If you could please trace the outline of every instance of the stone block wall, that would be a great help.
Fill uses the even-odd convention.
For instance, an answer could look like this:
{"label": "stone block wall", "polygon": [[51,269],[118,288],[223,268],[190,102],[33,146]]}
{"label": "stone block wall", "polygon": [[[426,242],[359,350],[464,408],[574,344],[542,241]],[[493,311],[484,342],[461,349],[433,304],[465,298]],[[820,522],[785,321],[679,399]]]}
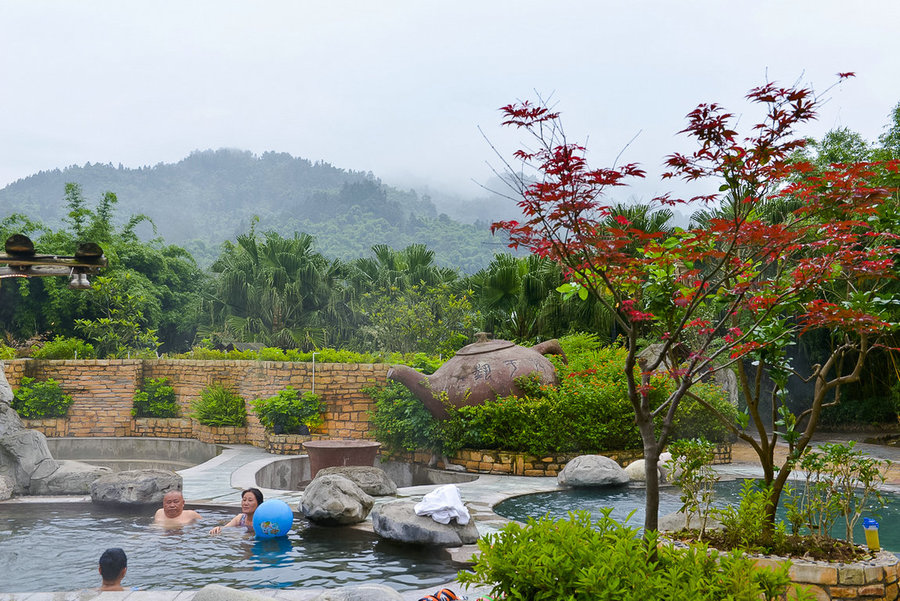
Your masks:
{"label": "stone block wall", "polygon": [[[849,564],[807,561],[800,559],[793,559],[790,569],[790,578],[795,587],[806,588],[817,600],[826,601],[841,599],[856,599],[868,601],[896,601],[898,597],[898,573],[900,573],[900,560],[890,552],[880,551],[872,560]],[[760,558],[756,560],[757,567],[770,568],[785,560],[774,558]],[[789,593],[788,598],[795,598]]]}
{"label": "stone block wall", "polygon": [[169,438],[194,438],[194,432],[193,421],[189,418],[134,418],[132,422],[131,436],[139,436]]}
{"label": "stone block wall", "polygon": [[6,365],[24,362],[22,371],[14,370],[6,376],[15,390],[22,375],[41,380],[54,379],[74,401],[68,412],[67,436],[81,437],[102,436],[129,436],[131,431],[131,412],[133,395],[142,381],[142,360],[15,360],[6,362]]}
{"label": "stone block wall", "polygon": [[[567,462],[580,454],[577,453],[541,456],[506,451],[463,449],[450,458],[451,463],[455,463],[465,467],[467,472],[493,474],[533,476],[557,476]],[[642,452],[639,450],[605,451],[603,455],[609,457],[624,466],[633,461],[642,457]]]}
{"label": "stone block wall", "polygon": [[[14,390],[25,375],[42,381],[52,377],[74,401],[62,430],[58,424],[43,424],[31,419],[29,426],[42,431],[48,436],[144,436],[189,437],[216,443],[248,443],[265,448],[269,446],[265,430],[252,411],[251,400],[275,395],[289,385],[301,391],[315,390],[326,403],[324,425],[313,434],[331,438],[372,438],[369,414],[374,408],[374,402],[361,390],[366,387],[385,383],[388,366],[383,364],[322,364],[254,361],[207,361],[152,359],[43,361],[30,359],[4,361],[6,376]],[[248,414],[246,428],[209,428],[185,417],[177,420],[135,420],[131,415],[133,397],[146,378],[166,378],[173,387],[184,417],[190,414],[192,402],[199,397],[201,389],[218,382],[234,391],[245,400]],[[275,444],[276,448],[295,449],[297,445]]]}
{"label": "stone block wall", "polygon": [[44,419],[37,419],[23,420],[26,428],[37,430],[41,432],[48,438],[60,438],[68,435],[68,428],[69,420],[66,418],[48,418]]}

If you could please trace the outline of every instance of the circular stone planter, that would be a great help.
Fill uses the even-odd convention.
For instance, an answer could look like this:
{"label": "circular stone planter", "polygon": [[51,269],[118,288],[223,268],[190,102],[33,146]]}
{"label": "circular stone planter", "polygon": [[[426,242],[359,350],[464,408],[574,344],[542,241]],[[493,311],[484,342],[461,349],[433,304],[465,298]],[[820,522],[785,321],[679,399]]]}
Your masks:
{"label": "circular stone planter", "polygon": [[374,441],[346,439],[328,439],[302,442],[308,454],[310,465],[310,477],[315,478],[317,472],[321,469],[328,467],[353,465],[366,466],[373,466],[377,452],[382,444]]}

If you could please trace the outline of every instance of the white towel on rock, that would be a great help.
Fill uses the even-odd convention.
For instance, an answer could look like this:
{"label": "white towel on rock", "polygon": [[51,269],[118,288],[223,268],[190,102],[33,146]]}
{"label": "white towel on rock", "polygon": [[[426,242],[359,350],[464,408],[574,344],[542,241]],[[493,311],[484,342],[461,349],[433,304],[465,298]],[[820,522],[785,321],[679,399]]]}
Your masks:
{"label": "white towel on rock", "polygon": [[470,519],[469,513],[462,501],[459,489],[454,484],[448,484],[437,488],[424,496],[422,500],[414,506],[415,513],[420,516],[431,516],[434,521],[443,524],[448,524],[454,517],[459,525],[466,525]]}

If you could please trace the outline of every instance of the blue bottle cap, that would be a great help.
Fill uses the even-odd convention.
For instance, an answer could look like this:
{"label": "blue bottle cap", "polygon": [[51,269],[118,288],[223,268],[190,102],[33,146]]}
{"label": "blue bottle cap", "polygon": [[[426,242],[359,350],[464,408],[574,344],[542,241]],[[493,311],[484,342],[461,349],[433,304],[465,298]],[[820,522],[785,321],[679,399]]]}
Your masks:
{"label": "blue bottle cap", "polygon": [[867,529],[870,528],[876,528],[876,530],[879,526],[878,522],[874,519],[870,518],[864,518],[863,521],[863,527]]}

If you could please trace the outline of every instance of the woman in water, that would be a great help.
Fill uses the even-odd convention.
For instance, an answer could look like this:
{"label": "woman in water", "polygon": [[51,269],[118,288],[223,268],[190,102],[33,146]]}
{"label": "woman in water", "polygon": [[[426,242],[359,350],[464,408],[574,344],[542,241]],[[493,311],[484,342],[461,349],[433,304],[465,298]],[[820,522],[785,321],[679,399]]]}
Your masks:
{"label": "woman in water", "polygon": [[224,526],[215,526],[210,531],[211,535],[219,534],[224,527],[244,527],[250,533],[254,533],[253,524],[253,516],[258,506],[263,503],[263,494],[258,488],[250,488],[243,491],[241,497],[241,513],[235,516]]}

